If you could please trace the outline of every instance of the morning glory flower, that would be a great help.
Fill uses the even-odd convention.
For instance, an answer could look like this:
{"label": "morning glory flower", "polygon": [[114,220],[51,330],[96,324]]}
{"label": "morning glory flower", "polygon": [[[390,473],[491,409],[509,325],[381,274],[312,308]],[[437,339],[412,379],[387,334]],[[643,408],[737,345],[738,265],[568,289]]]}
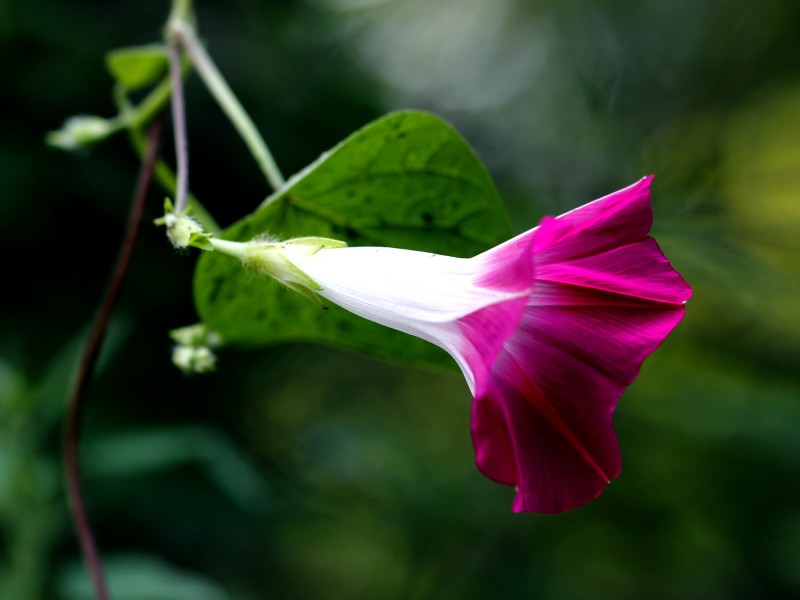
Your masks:
{"label": "morning glory flower", "polygon": [[653,219],[649,188],[652,176],[629,187],[558,217],[544,219],[539,227],[515,239],[533,237],[534,287],[514,334],[507,339],[492,366],[491,385],[485,394],[475,396],[472,412],[472,435],[479,469],[491,479],[517,488],[513,510],[552,513],[569,510],[596,498],[620,472],[620,455],[611,417],[622,391],[634,381],[645,358],[656,349],[682,318],[692,289],[669,263],[649,233]]}
{"label": "morning glory flower", "polygon": [[473,396],[471,431],[478,469],[493,480],[516,488],[513,510],[552,513],[567,511],[596,498],[620,471],[620,454],[611,418],[619,397],[637,376],[642,362],[681,320],[692,289],[669,264],[649,232],[652,222],[648,176],[629,187],[560,216],[545,218],[539,226],[473,258],[466,259],[401,249],[377,247],[352,247],[319,238],[302,238],[281,243],[255,243],[245,252],[231,247],[235,243],[212,239],[215,249],[239,255],[247,265],[272,275],[293,289],[320,296],[360,316],[426,340],[445,349],[460,367]]}

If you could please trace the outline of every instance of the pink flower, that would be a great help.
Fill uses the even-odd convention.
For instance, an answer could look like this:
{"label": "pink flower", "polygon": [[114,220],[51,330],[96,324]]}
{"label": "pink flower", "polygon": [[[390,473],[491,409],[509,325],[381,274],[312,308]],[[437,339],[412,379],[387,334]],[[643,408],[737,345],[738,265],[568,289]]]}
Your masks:
{"label": "pink flower", "polygon": [[[546,218],[539,226],[509,243],[533,238],[534,290],[528,298],[517,327],[492,363],[492,376],[487,389],[475,395],[472,416],[472,435],[479,469],[492,480],[517,487],[513,510],[553,513],[569,510],[596,498],[620,470],[620,455],[611,417],[620,396],[638,374],[643,360],[655,350],[681,319],[692,290],[668,262],[649,233],[652,222],[649,188],[652,176],[629,187],[555,218]],[[493,250],[501,251],[508,243]]]}
{"label": "pink flower", "polygon": [[303,239],[271,246],[281,259],[259,259],[273,275],[295,288],[300,285],[360,316],[429,341],[447,350],[458,363],[473,395],[472,434],[478,468],[490,479],[516,488],[513,510],[553,513],[570,510],[595,498],[620,471],[619,450],[611,418],[620,395],[634,380],[644,359],[658,346],[681,319],[692,290],[668,262],[649,233],[652,222],[648,176],[629,187],[557,217],[544,218],[540,226],[469,260],[394,248],[334,247]]}

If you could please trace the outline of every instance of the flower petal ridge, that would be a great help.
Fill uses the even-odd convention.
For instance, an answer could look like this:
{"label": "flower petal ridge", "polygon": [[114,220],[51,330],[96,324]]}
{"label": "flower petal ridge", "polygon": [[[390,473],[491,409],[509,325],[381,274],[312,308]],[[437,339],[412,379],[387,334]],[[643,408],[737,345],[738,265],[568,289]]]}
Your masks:
{"label": "flower petal ridge", "polygon": [[611,419],[618,399],[638,374],[643,360],[656,349],[683,316],[692,289],[671,266],[649,233],[652,217],[649,188],[652,177],[648,177],[627,188],[556,218],[546,218],[539,227],[522,235],[534,237],[534,287],[514,335],[508,339],[494,366],[491,389],[473,402],[472,433],[478,467],[488,478],[517,488],[513,510],[555,513],[569,510],[596,498],[620,470],[620,454]]}

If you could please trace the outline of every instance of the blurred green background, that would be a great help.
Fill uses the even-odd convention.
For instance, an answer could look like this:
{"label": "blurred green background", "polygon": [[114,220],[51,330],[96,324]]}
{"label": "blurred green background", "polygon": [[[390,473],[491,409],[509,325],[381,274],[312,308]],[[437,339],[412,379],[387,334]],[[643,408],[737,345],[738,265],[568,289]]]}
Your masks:
{"label": "blurred green background", "polygon": [[[546,214],[559,213],[654,173],[655,234],[666,254],[696,290],[683,323],[653,356],[619,404],[615,420],[623,456],[623,473],[598,500],[563,516],[512,515],[512,490],[485,480],[474,467],[469,434],[469,392],[459,375],[417,371],[329,348],[296,344],[253,352],[225,350],[216,375],[188,379],[171,366],[168,330],[195,321],[190,288],[195,255],[178,256],[150,223],[159,213],[163,193],[155,193],[89,401],[85,431],[86,492],[116,599],[143,600],[298,598],[542,598],[787,598],[800,596],[800,5],[796,0],[573,0],[243,0],[223,3],[197,0],[198,25],[208,48],[264,134],[285,174],[294,173],[357,128],[394,108],[433,110],[457,127],[486,162],[520,232]],[[0,68],[3,106],[0,127],[0,254],[3,258],[0,321],[0,599],[91,599],[66,511],[61,477],[61,417],[71,368],[116,254],[138,165],[123,135],[76,156],[44,147],[43,136],[74,113],[114,114],[103,55],[115,47],[158,41],[168,10],[167,2],[0,0]],[[195,76],[187,86],[191,188],[224,226],[253,209],[267,193],[255,163]],[[171,159],[168,135],[161,154]]]}

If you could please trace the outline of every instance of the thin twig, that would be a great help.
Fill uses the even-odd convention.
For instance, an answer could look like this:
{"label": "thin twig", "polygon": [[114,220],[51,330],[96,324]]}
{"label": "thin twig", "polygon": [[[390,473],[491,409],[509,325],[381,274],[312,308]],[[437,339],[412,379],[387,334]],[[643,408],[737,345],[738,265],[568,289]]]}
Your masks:
{"label": "thin twig", "polygon": [[[157,114],[163,109],[163,105],[171,98],[172,83],[167,76],[150,95],[137,106],[132,106],[126,94],[126,90],[120,86],[115,87],[114,99],[120,115],[120,120],[127,124],[129,140],[140,160],[144,158],[146,147],[146,136],[142,129]],[[189,189],[187,182],[186,204],[194,219],[202,225],[204,231],[211,234],[217,234],[222,230],[211,215]],[[164,161],[159,159],[155,162],[154,177],[172,198],[176,198],[177,178],[173,171]],[[164,102],[161,102],[160,91],[165,89]],[[187,60],[184,64],[183,71],[190,64]]]}
{"label": "thin twig", "polygon": [[170,77],[172,84],[172,102],[171,100],[177,167],[177,180],[175,206],[176,212],[181,213],[186,209],[188,182],[188,151],[185,120],[185,107],[183,91],[183,80],[179,48],[177,43],[169,43],[169,55]]}
{"label": "thin twig", "polygon": [[172,24],[172,34],[187,52],[198,74],[244,140],[273,190],[277,191],[284,185],[285,181],[267,145],[250,117],[238,100],[202,44],[198,39],[193,28],[187,25],[184,21],[178,20]]}
{"label": "thin twig", "polygon": [[[220,233],[221,229],[211,215],[191,191],[187,189],[187,207],[191,212],[192,218],[200,224],[205,232],[216,235]],[[174,199],[177,186],[177,178],[169,166],[161,159],[156,161],[154,172],[154,177],[160,185]],[[140,159],[144,157],[146,138],[143,132],[132,128],[128,133],[133,148]]]}
{"label": "thin twig", "polygon": [[141,165],[137,186],[130,211],[126,233],[106,291],[82,354],[78,370],[72,385],[68,400],[65,430],[65,466],[67,490],[73,522],[87,566],[90,572],[97,600],[108,600],[109,596],[101,560],[89,521],[82,490],[78,447],[81,416],[90,379],[103,342],[111,314],[117,301],[142,219],[147,192],[152,176],[161,128],[161,119],[157,117],[150,129],[146,153]]}

